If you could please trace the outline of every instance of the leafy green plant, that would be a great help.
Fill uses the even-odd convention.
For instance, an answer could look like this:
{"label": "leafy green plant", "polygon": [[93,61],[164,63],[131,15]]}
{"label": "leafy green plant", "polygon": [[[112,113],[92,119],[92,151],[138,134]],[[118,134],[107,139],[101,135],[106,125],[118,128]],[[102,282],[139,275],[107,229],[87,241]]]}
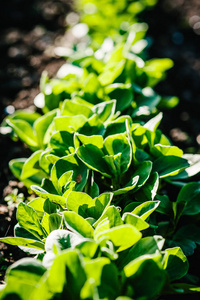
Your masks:
{"label": "leafy green plant", "polygon": [[[147,28],[145,24],[136,23],[136,14],[147,6],[152,6],[156,1],[113,1],[104,0],[104,6],[101,2],[80,0],[82,11],[82,21],[87,22],[90,38],[81,52],[77,47],[70,58],[71,62],[64,64],[58,72],[56,78],[50,79],[44,72],[41,79],[41,92],[34,101],[42,109],[43,114],[18,111],[4,120],[2,125],[10,128],[9,134],[14,140],[19,139],[31,149],[32,153],[29,158],[12,159],[9,164],[12,173],[38,196],[28,203],[20,202],[17,209],[17,223],[14,230],[14,237],[1,237],[0,241],[17,246],[30,255],[35,255],[35,258],[25,258],[13,264],[7,271],[6,283],[0,290],[0,299],[85,299],[89,300],[106,299],[110,300],[155,299],[165,295],[200,292],[198,278],[190,275],[187,257],[192,255],[196,247],[200,244],[199,227],[199,182],[191,182],[191,178],[200,171],[200,155],[183,154],[181,149],[173,145],[170,141],[158,128],[162,118],[160,110],[174,107],[178,101],[177,97],[163,98],[154,91],[154,86],[165,77],[165,72],[174,65],[170,59],[156,59],[146,60],[144,49],[147,45],[144,38]],[[168,191],[177,188],[177,197],[170,199]],[[91,50],[88,56],[84,52],[88,46]],[[113,22],[110,16],[119,16]],[[99,29],[98,21],[104,19]]]}

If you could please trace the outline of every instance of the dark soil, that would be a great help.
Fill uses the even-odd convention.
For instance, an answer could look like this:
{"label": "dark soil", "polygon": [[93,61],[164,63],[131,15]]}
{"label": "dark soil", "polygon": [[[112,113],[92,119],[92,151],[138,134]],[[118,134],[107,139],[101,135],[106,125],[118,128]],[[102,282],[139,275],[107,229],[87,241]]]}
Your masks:
{"label": "dark soil", "polygon": [[[53,51],[50,51],[52,46],[59,37],[64,35],[66,30],[66,25],[65,21],[66,15],[71,9],[71,1],[61,0],[34,0],[30,1],[24,0],[9,0],[5,1],[0,1],[0,26],[1,30],[0,35],[0,102],[0,122],[6,115],[7,106],[11,105],[18,109],[33,108],[33,102],[34,98],[39,92],[39,82],[42,71],[47,70],[50,77],[54,76],[59,68],[65,60],[55,56]],[[12,159],[18,157],[29,157],[30,151],[19,142],[15,143],[6,136],[0,135],[0,152],[1,156],[0,163],[0,237],[13,235],[13,228],[16,223],[15,213],[16,211],[15,207],[8,208],[3,200],[6,195],[12,192],[13,188],[18,188],[19,192],[27,193],[26,189],[19,183],[15,179],[8,167],[8,162]],[[10,246],[0,243],[0,281],[2,280],[6,267],[26,254],[17,247]]]}
{"label": "dark soil", "polygon": [[[64,60],[55,56],[51,48],[55,41],[65,34],[66,25],[65,21],[66,13],[71,10],[71,0],[8,0],[0,2],[0,67],[0,103],[1,121],[6,115],[6,109],[8,105],[13,105],[16,109],[33,108],[33,100],[39,91],[39,82],[42,71],[47,70],[50,76],[54,76]],[[149,57],[170,57],[174,62],[174,68],[168,72],[166,80],[159,84],[156,88],[161,95],[175,95],[179,97],[180,103],[175,109],[165,112],[161,127],[164,133],[171,138],[174,144],[182,148],[185,152],[200,153],[200,32],[200,0],[160,0],[155,8],[142,14],[141,19],[149,24],[148,36],[152,43],[149,49]],[[15,143],[5,136],[0,135],[0,142],[1,159],[0,164],[0,236],[13,235],[13,228],[16,223],[14,207],[8,209],[3,199],[8,194],[16,187],[21,192],[27,193],[26,189],[15,180],[8,167],[9,160],[18,157],[28,157],[31,152],[19,142]],[[0,280],[2,280],[7,266],[25,255],[20,249],[0,243]],[[199,253],[195,252],[195,256],[198,262]],[[198,175],[195,180],[200,180]]]}

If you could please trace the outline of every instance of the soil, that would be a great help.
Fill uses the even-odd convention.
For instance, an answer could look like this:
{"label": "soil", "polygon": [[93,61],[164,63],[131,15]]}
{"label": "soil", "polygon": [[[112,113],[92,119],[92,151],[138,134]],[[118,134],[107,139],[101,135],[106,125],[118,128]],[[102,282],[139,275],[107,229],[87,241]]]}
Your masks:
{"label": "soil", "polygon": [[[66,43],[66,13],[72,10],[71,0],[8,0],[0,2],[0,24],[1,28],[0,37],[0,92],[0,104],[1,122],[7,113],[8,106],[12,105],[15,109],[34,109],[33,100],[39,91],[39,82],[42,71],[47,70],[50,76],[54,76],[65,60],[56,56],[52,48],[59,41]],[[177,95],[180,100],[179,104],[175,109],[165,112],[161,127],[162,131],[171,138],[172,142],[188,153],[200,153],[200,119],[199,115],[200,107],[200,7],[199,0],[159,0],[157,6],[152,9],[141,14],[141,20],[146,21],[149,25],[148,38],[151,43],[149,50],[149,57],[170,57],[174,62],[174,68],[169,71],[166,79],[156,87],[157,92],[164,95]],[[13,142],[6,136],[0,135],[0,151],[1,155],[0,166],[0,236],[8,236],[13,234],[13,228],[16,223],[15,214],[16,210],[15,206],[7,207],[4,198],[16,188],[27,195],[26,189],[12,175],[8,167],[9,160],[18,157],[29,157],[30,151],[19,142]],[[6,267],[26,254],[18,248],[0,243],[0,282],[4,279]],[[200,176],[196,176],[194,180],[200,180]]]}

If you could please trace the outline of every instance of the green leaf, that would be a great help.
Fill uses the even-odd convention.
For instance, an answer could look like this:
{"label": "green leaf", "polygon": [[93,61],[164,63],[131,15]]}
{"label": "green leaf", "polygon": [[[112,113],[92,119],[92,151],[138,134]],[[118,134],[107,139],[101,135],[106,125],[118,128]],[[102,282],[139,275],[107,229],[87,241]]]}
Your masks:
{"label": "green leaf", "polygon": [[153,170],[154,172],[158,172],[160,178],[164,178],[170,176],[176,175],[177,174],[188,166],[189,164],[186,159],[183,158],[170,155],[168,156],[162,156],[155,160],[153,164]]}
{"label": "green leaf", "polygon": [[153,212],[159,206],[160,202],[161,201],[147,201],[143,203],[136,202],[132,202],[130,203],[124,208],[123,213],[127,212],[131,212],[131,213],[139,216],[144,220],[146,220]]}
{"label": "green leaf", "polygon": [[75,132],[74,138],[74,142],[75,148],[77,148],[81,146],[82,144],[87,145],[92,145],[98,147],[99,149],[103,148],[103,137],[100,135],[93,135],[87,136],[82,134],[76,133]]}
{"label": "green leaf", "polygon": [[29,231],[34,235],[40,239],[44,237],[44,233],[41,226],[38,216],[36,212],[33,208],[22,202],[20,203],[19,203],[17,211],[17,216],[16,216],[20,226],[24,227],[25,229]]}
{"label": "green leaf", "polygon": [[169,178],[172,180],[177,180],[186,179],[195,175],[199,173],[200,169],[200,155],[198,154],[184,154],[183,157],[184,158],[187,160],[190,165],[178,174]]}
{"label": "green leaf", "polygon": [[[27,159],[25,158],[17,158],[19,159],[14,159],[9,162],[9,167],[12,172],[17,179],[21,180],[21,173],[24,165]],[[42,180],[44,177],[44,173],[42,172],[38,172],[38,173],[28,178],[23,180],[24,185],[29,188],[33,184],[41,184]]]}
{"label": "green leaf", "polygon": [[61,196],[49,193],[45,190],[42,188],[38,186],[32,185],[31,188],[37,195],[45,199],[49,199],[51,201],[55,204],[56,204],[62,207],[62,208],[66,208],[66,198]]}
{"label": "green leaf", "polygon": [[116,100],[110,100],[112,101],[108,101],[100,103],[96,105],[92,108],[93,113],[97,114],[99,118],[102,122],[109,122],[113,117],[115,112],[116,104]]}
{"label": "green leaf", "polygon": [[115,99],[117,100],[116,107],[116,111],[118,111],[122,112],[122,111],[130,106],[133,100],[133,93],[131,88],[129,84],[117,83],[115,83],[105,87],[105,91],[106,93],[110,98],[111,99]]}
{"label": "green leaf", "polygon": [[124,188],[121,188],[114,191],[114,194],[115,196],[123,194],[128,192],[132,190],[136,187],[139,180],[139,175],[135,176],[133,176],[130,181],[126,184]]}
{"label": "green leaf", "polygon": [[[98,225],[100,225],[103,220],[107,220],[109,221],[109,225],[110,229],[112,227],[118,226],[123,224],[119,210],[114,206],[110,206],[105,209],[105,210],[98,220],[93,224],[93,225],[96,229]],[[95,231],[95,235],[97,232],[98,231]]]}
{"label": "green leaf", "polygon": [[36,150],[39,148],[38,145],[37,139],[30,124],[27,122],[23,120],[8,120],[7,118],[7,121],[8,125],[12,127],[12,128],[16,134],[22,141],[23,142],[29,146],[31,150],[35,151]]}
{"label": "green leaf", "polygon": [[77,115],[75,116],[65,116],[55,117],[54,119],[55,125],[55,129],[58,131],[66,131],[70,133],[76,132],[77,131],[86,123],[87,119],[85,116],[81,115]]}
{"label": "green leaf", "polygon": [[186,257],[183,253],[181,249],[182,248],[177,247],[175,248],[166,249],[164,252],[165,253],[164,260],[164,268],[168,273],[171,281],[177,280],[181,278],[187,274],[189,267],[188,261]]}
{"label": "green leaf", "polygon": [[108,173],[108,169],[109,169],[105,160],[103,159],[104,155],[103,151],[96,146],[89,144],[88,145],[84,145],[79,147],[77,150],[77,155],[81,161],[87,165],[88,167],[102,174],[107,177],[113,177]]}
{"label": "green leaf", "polygon": [[42,150],[39,150],[35,152],[28,158],[23,166],[22,170],[21,177],[22,180],[30,177],[36,174],[40,171],[39,165],[39,161]]}
{"label": "green leaf", "polygon": [[93,113],[93,112],[88,106],[81,104],[75,102],[71,100],[65,100],[63,103],[61,110],[61,115],[64,116],[69,116],[82,115],[86,117],[86,118],[90,118]]}
{"label": "green leaf", "polygon": [[154,254],[158,252],[162,249],[163,246],[165,241],[163,237],[161,236],[148,236],[150,237],[145,237],[139,240],[134,246],[127,250],[119,254],[119,257],[117,261],[117,265],[119,269],[121,269],[129,263],[137,258],[141,257],[148,254]]}
{"label": "green leaf", "polygon": [[87,181],[88,177],[88,169],[84,164],[82,161],[80,161],[78,157],[74,153],[67,156],[60,158],[55,164],[52,169],[51,174],[51,178],[54,185],[57,190],[59,190],[58,182],[61,176],[65,173],[67,174],[68,171],[73,171],[72,179],[69,179],[77,183],[76,184],[75,189],[79,191],[82,191]]}
{"label": "green leaf", "polygon": [[119,282],[118,278],[117,269],[114,264],[112,264],[108,258],[102,257],[101,258],[97,258],[90,261],[86,262],[85,267],[86,274],[89,281],[94,280],[95,286],[97,287],[99,295],[101,299],[115,299],[119,292]]}
{"label": "green leaf", "polygon": [[123,219],[125,224],[129,224],[133,226],[138,230],[141,231],[147,229],[149,226],[150,225],[146,222],[140,217],[131,213],[125,213],[122,218]]}
{"label": "green leaf", "polygon": [[155,156],[155,157],[159,157],[163,155],[164,156],[169,156],[167,155],[173,156],[182,157],[183,153],[183,151],[179,148],[175,146],[171,146],[165,145],[157,144],[150,148],[150,150],[151,154]]}
{"label": "green leaf", "polygon": [[84,270],[83,263],[82,259],[79,254],[77,250],[65,250],[55,258],[51,267],[47,275],[41,280],[37,286],[37,289],[33,295],[32,299],[36,300],[40,298],[45,300],[58,298],[63,299],[67,296],[67,299],[71,300],[76,299],[80,299],[80,292],[86,280],[86,275]]}
{"label": "green leaf", "polygon": [[57,114],[57,110],[54,110],[42,116],[35,121],[34,124],[33,128],[36,133],[36,134],[40,148],[44,149],[50,138],[51,128],[51,124],[54,118]]}
{"label": "green leaf", "polygon": [[158,173],[152,173],[149,178],[146,182],[134,195],[136,200],[140,202],[144,202],[150,200],[154,200],[155,197],[159,186],[159,178]]}
{"label": "green leaf", "polygon": [[58,149],[59,151],[63,151],[64,155],[70,154],[70,152],[71,148],[69,147],[74,147],[73,140],[73,134],[66,131],[58,131],[54,133],[51,136],[49,143],[49,147],[53,149]]}
{"label": "green leaf", "polygon": [[3,291],[0,295],[2,300],[3,299],[16,299],[25,300],[31,296],[36,287],[36,286],[43,275],[46,271],[46,269],[39,260],[38,260],[31,258],[24,258],[20,260],[11,265],[7,271],[7,277],[6,279],[7,283]]}
{"label": "green leaf", "polygon": [[105,153],[106,151],[108,155],[114,155],[121,154],[120,164],[120,168],[121,174],[122,174],[127,171],[131,163],[132,155],[132,151],[130,143],[128,139],[125,135],[121,134],[116,134],[118,135],[114,135],[107,137],[104,141],[104,147]]}
{"label": "green leaf", "polygon": [[116,63],[114,63],[114,62],[107,65],[104,71],[100,74],[99,78],[99,82],[100,82],[102,86],[105,86],[113,83],[116,78],[119,77],[123,70],[124,69],[125,61],[123,58],[120,62]]}
{"label": "green leaf", "polygon": [[28,206],[32,207],[36,212],[39,218],[39,219],[43,219],[42,218],[44,214],[44,209],[43,209],[45,201],[43,198],[36,198],[32,200],[28,203]]}
{"label": "green leaf", "polygon": [[200,183],[198,182],[191,182],[187,184],[181,189],[181,190],[178,195],[177,202],[177,203],[181,202],[185,202],[186,204],[185,209],[184,207],[183,215],[195,215],[199,213],[200,211]]}
{"label": "green leaf", "polygon": [[16,246],[20,246],[32,248],[42,250],[43,253],[44,249],[44,243],[42,242],[30,239],[21,237],[6,237],[4,238],[0,238],[0,242],[6,243],[10,245]]}
{"label": "green leaf", "polygon": [[130,225],[126,224],[124,225],[122,225],[114,227],[110,229],[99,232],[99,234],[95,236],[95,240],[99,240],[101,238],[105,236],[106,237],[110,240],[111,240],[114,245],[116,249],[116,252],[120,252],[131,247],[132,246],[138,241],[139,241],[142,235],[141,234],[136,228]]}
{"label": "green leaf", "polygon": [[158,295],[162,290],[164,286],[165,282],[165,271],[162,269],[160,261],[162,256],[159,254],[152,255],[144,255],[134,260],[124,267],[124,271],[125,275],[130,283],[134,288],[134,298],[139,299],[152,299]]}
{"label": "green leaf", "polygon": [[161,121],[163,116],[162,112],[161,112],[153,118],[151,119],[145,124],[144,125],[143,127],[146,128],[151,131],[155,132]]}
{"label": "green leaf", "polygon": [[90,224],[82,217],[76,213],[71,211],[68,211],[63,213],[65,222],[68,229],[69,227],[70,229],[70,230],[83,236],[84,237],[89,238],[93,238],[93,232],[94,230]]}
{"label": "green leaf", "polygon": [[68,210],[71,210],[75,212],[85,218],[90,217],[91,217],[97,220],[101,215],[106,207],[108,206],[111,201],[112,197],[112,193],[105,193],[94,199],[93,199],[88,195],[86,193],[76,192],[70,192],[70,193],[67,199],[67,206]]}
{"label": "green leaf", "polygon": [[133,177],[139,176],[139,178],[137,184],[136,189],[135,191],[142,187],[145,184],[149,177],[151,173],[152,169],[152,162],[150,161],[145,161],[140,164],[139,165],[136,170],[133,174]]}

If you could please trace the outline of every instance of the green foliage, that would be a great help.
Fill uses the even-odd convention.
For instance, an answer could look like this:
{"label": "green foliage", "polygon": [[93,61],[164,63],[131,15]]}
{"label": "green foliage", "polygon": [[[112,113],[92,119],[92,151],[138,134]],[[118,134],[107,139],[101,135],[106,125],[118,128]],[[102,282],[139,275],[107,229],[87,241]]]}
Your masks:
{"label": "green foliage", "polygon": [[[155,92],[153,88],[159,81],[164,79],[166,71],[174,65],[170,59],[156,59],[146,60],[144,49],[147,45],[145,38],[147,25],[136,23],[137,15],[142,10],[155,4],[154,0],[131,1],[89,0],[77,0],[82,11],[80,19],[88,24],[89,34],[86,45],[77,45],[70,59],[72,63],[65,63],[57,73],[57,77],[52,79],[44,72],[41,79],[41,93],[36,97],[35,102],[42,101],[39,105],[44,115],[19,111],[3,120],[2,126],[9,127],[11,139],[19,139],[33,151],[29,158],[18,158],[10,161],[9,166],[14,175],[38,196],[28,203],[19,202],[17,212],[17,223],[13,237],[1,237],[0,241],[18,246],[27,253],[37,257],[22,259],[8,268],[4,286],[0,290],[0,299],[76,299],[91,300],[106,299],[110,300],[155,299],[168,294],[179,294],[199,292],[200,288],[193,285],[193,277],[188,274],[189,267],[187,257],[193,254],[195,249],[200,243],[199,214],[200,182],[191,182],[191,177],[199,173],[200,159],[199,155],[184,154],[182,150],[172,145],[169,139],[158,129],[163,114],[158,110],[173,108],[178,102],[177,97],[162,97]],[[178,188],[177,198],[169,198],[168,190]],[[18,198],[16,192],[9,197]]]}

